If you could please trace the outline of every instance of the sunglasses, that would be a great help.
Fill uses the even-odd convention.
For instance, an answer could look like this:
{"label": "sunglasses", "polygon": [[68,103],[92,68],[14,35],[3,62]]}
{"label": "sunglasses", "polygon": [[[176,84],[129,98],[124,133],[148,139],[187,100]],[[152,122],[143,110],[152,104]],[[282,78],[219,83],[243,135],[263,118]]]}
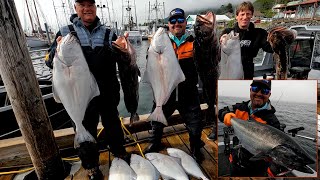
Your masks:
{"label": "sunglasses", "polygon": [[252,87],[251,85],[251,91],[257,93],[261,90],[261,93],[265,95],[267,95],[272,91],[270,89],[264,88],[257,86],[253,85]]}
{"label": "sunglasses", "polygon": [[180,23],[184,23],[185,21],[185,19],[183,18],[174,18],[169,20],[170,24],[175,24],[176,22]]}

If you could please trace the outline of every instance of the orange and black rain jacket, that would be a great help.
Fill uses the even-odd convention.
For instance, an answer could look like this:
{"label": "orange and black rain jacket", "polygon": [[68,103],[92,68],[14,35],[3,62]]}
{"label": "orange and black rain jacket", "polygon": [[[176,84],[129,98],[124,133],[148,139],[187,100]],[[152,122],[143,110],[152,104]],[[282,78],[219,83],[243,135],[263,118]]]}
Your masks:
{"label": "orange and black rain jacket", "polygon": [[198,81],[198,76],[194,62],[193,57],[193,45],[194,39],[192,35],[189,35],[183,43],[178,47],[172,39],[170,39],[172,43],[173,47],[181,68],[186,78],[187,79],[183,82],[186,84],[192,86],[197,85]]}
{"label": "orange and black rain jacket", "polygon": [[[280,130],[280,123],[275,114],[275,109],[269,102],[269,106],[265,109],[260,110],[250,115],[250,110],[248,106],[250,101],[245,101],[247,102],[238,103],[234,105],[225,107],[219,110],[218,117],[221,122],[223,122],[225,114],[232,112],[235,113],[237,118],[245,120],[249,120],[249,116],[259,122],[270,125]],[[267,171],[271,171],[268,167],[271,165],[263,160],[256,161],[252,161],[248,160],[253,156],[249,151],[241,147],[237,150],[231,152],[229,159],[234,169],[238,169],[238,171],[247,172],[251,174],[245,174],[248,176],[262,176],[266,175]]]}
{"label": "orange and black rain jacket", "polygon": [[262,123],[270,125],[278,129],[280,129],[280,123],[276,116],[275,117],[275,112],[276,112],[274,108],[270,103],[269,106],[267,109],[263,109],[254,113],[250,115],[250,110],[248,106],[248,105],[250,101],[246,101],[248,102],[237,103],[234,105],[225,107],[225,108],[219,110],[218,117],[221,122],[223,122],[225,114],[232,112],[236,114],[236,117],[240,119],[247,120],[249,119],[249,116],[259,122]]}

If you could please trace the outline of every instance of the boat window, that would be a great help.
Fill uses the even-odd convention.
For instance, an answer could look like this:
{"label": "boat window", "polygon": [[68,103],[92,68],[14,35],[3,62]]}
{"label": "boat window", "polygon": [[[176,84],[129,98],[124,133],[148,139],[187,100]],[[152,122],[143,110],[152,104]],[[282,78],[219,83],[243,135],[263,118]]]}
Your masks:
{"label": "boat window", "polygon": [[289,52],[290,60],[291,67],[310,67],[311,58],[312,54],[313,44],[313,40],[311,39],[298,39],[294,41],[290,46]]}
{"label": "boat window", "polygon": [[315,69],[320,70],[320,33],[319,31],[316,35],[315,33],[315,37],[313,49],[311,63],[312,61],[311,69]]}

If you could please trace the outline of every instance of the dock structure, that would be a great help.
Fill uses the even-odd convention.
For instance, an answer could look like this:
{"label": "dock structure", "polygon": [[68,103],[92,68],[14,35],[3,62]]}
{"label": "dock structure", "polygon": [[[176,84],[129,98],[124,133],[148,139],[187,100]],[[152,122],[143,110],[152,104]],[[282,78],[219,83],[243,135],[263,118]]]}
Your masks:
{"label": "dock structure", "polygon": [[59,179],[63,178],[64,168],[57,145],[55,141],[52,129],[47,112],[45,107],[31,60],[26,44],[26,39],[20,23],[14,1],[0,1],[1,14],[0,15],[0,33],[2,34],[0,37],[0,73],[5,86],[20,129],[22,133],[26,148],[29,154],[36,172],[38,179]]}

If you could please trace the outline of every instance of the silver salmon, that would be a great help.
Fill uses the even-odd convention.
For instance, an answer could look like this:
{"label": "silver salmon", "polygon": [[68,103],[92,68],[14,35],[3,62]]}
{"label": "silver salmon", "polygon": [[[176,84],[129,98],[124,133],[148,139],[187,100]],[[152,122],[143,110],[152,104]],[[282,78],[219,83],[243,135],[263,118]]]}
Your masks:
{"label": "silver salmon", "polygon": [[232,127],[233,126],[235,135],[239,138],[241,146],[242,146],[254,155],[250,160],[268,160],[289,170],[296,170],[307,173],[313,173],[313,171],[305,165],[312,164],[316,163],[308,154],[298,143],[285,133],[269,125],[264,124],[257,122],[254,120],[244,120],[233,118],[231,120]]}

